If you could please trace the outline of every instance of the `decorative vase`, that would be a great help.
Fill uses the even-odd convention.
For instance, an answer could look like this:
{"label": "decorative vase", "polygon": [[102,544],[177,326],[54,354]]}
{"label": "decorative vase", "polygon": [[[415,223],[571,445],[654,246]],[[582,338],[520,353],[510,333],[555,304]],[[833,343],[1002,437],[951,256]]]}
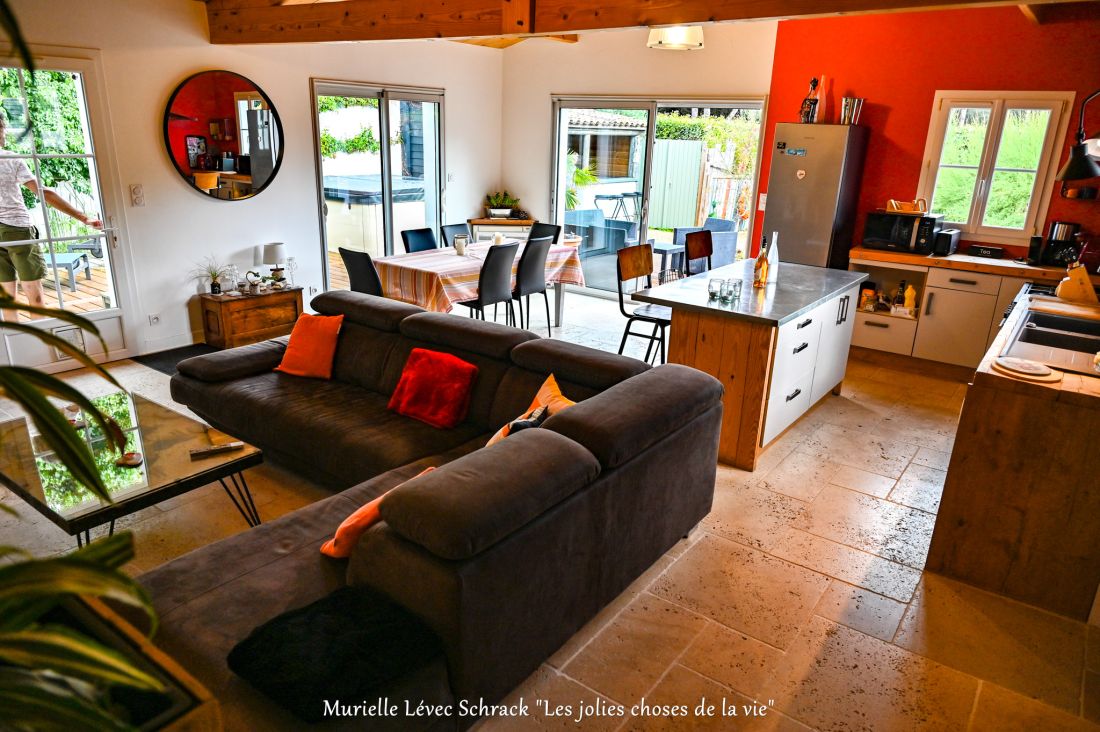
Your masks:
{"label": "decorative vase", "polygon": [[251,283],[249,286],[249,290],[250,294],[255,295],[260,294],[261,288],[260,283]]}

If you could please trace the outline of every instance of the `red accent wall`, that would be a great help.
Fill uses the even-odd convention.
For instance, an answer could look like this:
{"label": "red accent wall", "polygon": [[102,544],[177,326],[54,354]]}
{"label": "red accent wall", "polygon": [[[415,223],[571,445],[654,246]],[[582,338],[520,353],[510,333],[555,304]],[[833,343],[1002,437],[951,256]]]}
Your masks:
{"label": "red accent wall", "polygon": [[[239,143],[236,130],[231,128],[232,140],[224,139],[224,119],[229,118],[231,126],[237,124],[233,93],[255,91],[255,86],[242,77],[226,72],[209,72],[191,79],[180,91],[173,102],[171,111],[197,121],[177,119],[168,122],[168,134],[173,158],[183,171],[190,171],[185,142],[187,136],[198,135],[205,138],[208,154],[217,155],[229,151],[235,156],[239,154]],[[209,132],[211,121],[217,121],[222,129],[223,139],[214,140]]]}
{"label": "red accent wall", "polygon": [[[1049,8],[1049,21],[1035,26],[1015,7],[849,16],[779,22],[762,158],[760,191],[766,191],[776,122],[795,122],[811,76],[827,76],[828,122],[836,122],[842,96],[866,97],[860,123],[871,128],[854,241],[860,242],[866,213],[880,207],[890,198],[915,198],[935,90],[979,90],[1076,91],[1072,117],[1057,167],[1065,162],[1076,129],[1079,106],[1084,97],[1100,86],[1100,10],[1097,3],[1075,3]],[[1047,219],[1077,221],[1100,245],[1100,202],[1063,199],[1056,191],[1050,203]],[[1100,98],[1087,108],[1086,131],[1091,136],[1100,133]],[[754,250],[759,242],[764,215],[757,213],[753,234]],[[1015,257],[1026,253],[1026,247],[1009,249]]]}

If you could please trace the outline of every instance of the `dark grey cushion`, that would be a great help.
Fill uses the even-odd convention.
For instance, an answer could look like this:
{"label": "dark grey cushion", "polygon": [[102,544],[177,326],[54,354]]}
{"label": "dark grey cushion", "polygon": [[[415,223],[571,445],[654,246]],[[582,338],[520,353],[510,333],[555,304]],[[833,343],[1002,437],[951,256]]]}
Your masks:
{"label": "dark grey cushion", "polygon": [[270,371],[279,365],[285,352],[288,336],[202,355],[183,360],[176,366],[179,373],[202,381],[211,382],[225,381],[242,378]]}
{"label": "dark grey cushion", "polygon": [[650,369],[649,365],[640,360],[588,347],[554,339],[539,339],[517,345],[511,352],[511,360],[517,365],[529,370],[547,374],[553,373],[560,383],[571,382],[598,390],[603,390]]}
{"label": "dark grey cushion", "polygon": [[411,315],[424,312],[423,308],[388,298],[347,291],[338,291],[334,290],[320,294],[313,298],[309,305],[318,313],[324,315],[345,315],[345,320],[384,331],[396,332],[401,321]]}
{"label": "dark grey cushion", "polygon": [[389,493],[380,505],[381,516],[394,531],[443,559],[460,560],[475,556],[505,538],[588,484],[599,474],[600,468],[592,454],[572,441],[552,432],[536,428],[513,435],[494,445],[462,457]]}
{"label": "dark grey cushion", "polygon": [[539,339],[530,332],[492,322],[438,313],[422,313],[403,320],[400,325],[400,331],[408,338],[475,353],[505,361],[514,347],[525,342]]}
{"label": "dark grey cushion", "polygon": [[[710,375],[689,367],[673,364],[666,364],[645,372],[558,413],[543,423],[543,429],[556,431],[583,445],[597,457],[604,469],[615,468],[647,449],[656,442],[720,402],[723,391],[721,383]],[[682,455],[669,455],[670,460],[684,459]]]}

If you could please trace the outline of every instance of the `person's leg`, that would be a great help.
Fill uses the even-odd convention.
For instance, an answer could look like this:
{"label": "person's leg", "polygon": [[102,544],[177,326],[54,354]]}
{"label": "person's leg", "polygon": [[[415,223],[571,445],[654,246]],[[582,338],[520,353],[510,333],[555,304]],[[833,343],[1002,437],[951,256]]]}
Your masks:
{"label": "person's leg", "polygon": [[[14,299],[17,291],[16,274],[9,252],[6,247],[0,247],[0,286],[7,295]],[[18,316],[16,312],[3,308],[0,312],[0,321],[15,321]]]}
{"label": "person's leg", "polygon": [[[5,293],[15,299],[17,283],[14,281],[2,281],[0,285]],[[15,322],[19,315],[14,311],[6,309],[0,309],[0,321],[8,321]]]}
{"label": "person's leg", "polygon": [[[45,307],[44,292],[42,281],[47,272],[45,260],[37,244],[26,244],[7,247],[18,278],[21,283],[23,292],[31,306],[40,307]],[[30,239],[37,238],[37,231],[32,227],[24,230],[24,237]],[[43,316],[30,316],[37,319]]]}

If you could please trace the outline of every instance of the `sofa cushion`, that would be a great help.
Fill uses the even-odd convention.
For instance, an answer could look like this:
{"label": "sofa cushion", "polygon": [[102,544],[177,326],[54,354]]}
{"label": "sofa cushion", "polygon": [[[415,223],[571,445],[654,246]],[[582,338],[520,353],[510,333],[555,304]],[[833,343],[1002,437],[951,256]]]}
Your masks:
{"label": "sofa cushion", "polygon": [[385,367],[389,355],[395,344],[403,339],[400,333],[378,329],[349,321],[346,317],[339,339],[333,365],[333,379],[378,392],[384,391],[382,380]]}
{"label": "sofa cushion", "polygon": [[275,370],[284,373],[305,378],[331,379],[333,363],[344,315],[322,316],[303,313],[299,317],[293,328],[282,360]]}
{"label": "sofa cushion", "polygon": [[310,305],[315,311],[323,315],[345,315],[347,321],[370,327],[382,331],[396,332],[400,323],[407,317],[425,311],[420,307],[388,298],[347,291],[337,291],[333,290],[318,295],[311,300]]}
{"label": "sofa cushion", "polygon": [[213,382],[233,380],[271,371],[281,362],[287,345],[288,337],[284,337],[189,358],[179,362],[177,369],[180,374],[202,381]]}
{"label": "sofa cushion", "polygon": [[[355,510],[339,525],[332,538],[324,543],[321,548],[321,553],[329,557],[342,559],[348,557],[364,532],[381,519],[379,507],[382,500],[389,491],[378,497],[372,499]],[[435,469],[434,465],[426,468],[415,477],[422,475]]]}
{"label": "sofa cushion", "polygon": [[472,388],[478,374],[477,367],[451,354],[418,348],[412,350],[407,360],[400,379],[388,403],[388,408],[399,414],[413,418],[440,429],[454,428],[464,420],[469,410]]}
{"label": "sofa cushion", "polygon": [[463,444],[487,431],[470,421],[452,429],[442,430],[388,411],[386,395],[335,381],[319,381],[270,372],[247,379],[211,384],[179,379],[173,382],[173,396],[188,405],[201,416],[208,413],[217,416],[218,427],[239,438],[273,451],[298,456],[305,455],[328,474],[344,479],[345,486]]}
{"label": "sofa cushion", "polygon": [[[583,445],[597,457],[604,469],[615,468],[646,450],[656,442],[720,402],[723,391],[721,383],[710,375],[692,368],[675,364],[666,364],[645,372],[624,383],[615,386],[549,418],[542,426],[544,430],[558,432]],[[682,456],[669,455],[667,459],[676,460]]]}
{"label": "sofa cushion", "polygon": [[400,323],[400,331],[408,338],[464,350],[505,361],[514,347],[522,343],[540,339],[530,332],[492,322],[438,313],[423,313],[411,316]]}
{"label": "sofa cushion", "polygon": [[475,556],[510,535],[591,482],[601,470],[593,455],[576,443],[557,434],[541,429],[523,431],[495,445],[473,452],[389,493],[381,503],[382,517],[395,532],[444,559],[460,560]]}

